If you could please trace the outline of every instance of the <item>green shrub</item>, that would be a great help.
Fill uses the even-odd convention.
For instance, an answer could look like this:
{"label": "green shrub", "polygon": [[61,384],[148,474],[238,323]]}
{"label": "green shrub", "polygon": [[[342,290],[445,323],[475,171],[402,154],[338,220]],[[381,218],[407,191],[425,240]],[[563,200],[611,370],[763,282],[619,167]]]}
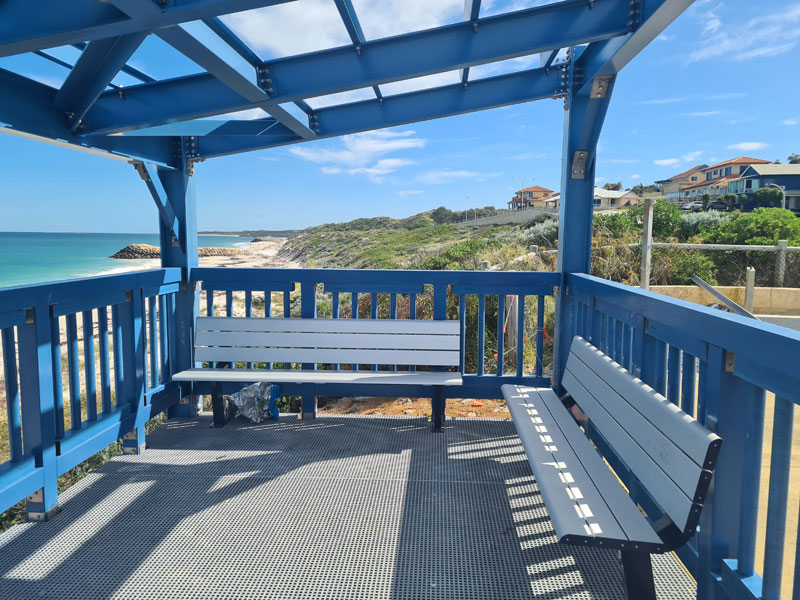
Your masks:
{"label": "green shrub", "polygon": [[688,212],[680,215],[680,221],[677,232],[677,237],[682,241],[686,241],[696,236],[704,234],[719,227],[721,223],[729,221],[735,218],[734,214],[715,211],[707,212]]}
{"label": "green shrub", "polygon": [[[655,202],[653,209],[653,239],[664,239],[675,236],[679,228],[681,220],[681,214],[679,209],[676,205],[666,201],[659,200]],[[628,209],[627,213],[637,229],[641,230],[643,223],[645,202]]]}
{"label": "green shrub", "polygon": [[715,229],[708,231],[703,237],[705,242],[727,244],[766,245],[775,245],[780,240],[784,239],[788,240],[790,245],[800,244],[800,220],[791,211],[779,208],[757,208],[751,213],[741,213],[734,219],[722,223]]}

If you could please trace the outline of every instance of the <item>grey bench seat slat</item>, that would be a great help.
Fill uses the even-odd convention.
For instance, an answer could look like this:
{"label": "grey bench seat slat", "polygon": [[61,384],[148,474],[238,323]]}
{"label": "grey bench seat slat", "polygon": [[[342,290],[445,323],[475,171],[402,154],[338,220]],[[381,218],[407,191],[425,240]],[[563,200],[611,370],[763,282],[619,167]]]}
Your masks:
{"label": "grey bench seat slat", "polygon": [[456,386],[462,384],[461,373],[444,372],[404,371],[346,371],[312,370],[246,369],[195,368],[176,373],[171,379],[178,381],[251,383],[262,381],[273,383],[314,383],[318,384],[339,383],[350,383],[382,385]]}
{"label": "grey bench seat slat", "polygon": [[647,396],[650,401],[637,403],[636,410],[652,423],[699,465],[708,468],[715,463],[721,444],[720,438],[705,428],[701,424],[640,380],[631,376],[626,370],[596,348],[581,338],[575,338],[570,351],[585,364],[592,366],[592,370],[612,389],[616,390],[622,397]]}
{"label": "grey bench seat slat", "polygon": [[513,385],[503,385],[502,391],[507,403],[560,541],[622,549],[633,548],[655,552],[663,551],[663,544],[608,468],[565,410],[552,390]]}
{"label": "grey bench seat slat", "polygon": [[355,350],[332,348],[259,348],[216,346],[212,347],[196,346],[194,359],[198,362],[229,362],[234,361],[245,362],[309,363],[332,364],[355,364],[453,366],[459,365],[459,351],[419,350]]}
{"label": "grey bench seat slat", "polygon": [[211,317],[198,317],[196,321],[196,331],[245,331],[262,332],[315,333],[321,332],[413,334],[460,336],[460,321],[450,320],[374,319],[327,319],[271,318]]}

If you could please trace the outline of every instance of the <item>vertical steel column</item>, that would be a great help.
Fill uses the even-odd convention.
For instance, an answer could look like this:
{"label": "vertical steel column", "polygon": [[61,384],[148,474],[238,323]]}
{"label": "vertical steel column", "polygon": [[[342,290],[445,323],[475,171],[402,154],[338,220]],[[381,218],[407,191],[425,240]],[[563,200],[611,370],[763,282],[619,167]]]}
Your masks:
{"label": "vertical steel column", "polygon": [[[446,416],[445,415],[446,397],[442,386],[434,386],[431,399],[432,407],[432,430],[435,432],[441,432]],[[448,286],[445,284],[435,284],[433,291],[433,318],[436,320],[445,320],[447,317],[447,300]],[[435,367],[434,370],[442,371],[445,367]]]}
{"label": "vertical steel column", "polygon": [[[176,372],[193,367],[193,344],[195,319],[199,312],[199,293],[195,290],[191,277],[191,270],[198,265],[198,246],[195,190],[192,168],[186,161],[183,149],[185,141],[181,141],[181,167],[177,169],[158,168],[158,176],[178,225],[179,239],[175,239],[174,232],[163,220],[159,218],[162,267],[178,267],[182,269],[181,288],[175,295],[174,328],[174,339],[170,341],[170,347],[174,349],[174,362],[171,366],[172,372]],[[181,383],[180,404],[171,406],[168,410],[168,417],[192,417],[196,415],[198,405],[193,400],[191,383]]]}
{"label": "vertical steel column", "polygon": [[[554,384],[559,388],[571,341],[568,337],[576,312],[575,303],[570,299],[566,285],[566,276],[570,273],[589,273],[590,269],[596,147],[608,107],[614,84],[615,77],[598,77],[590,92],[580,93],[573,91],[573,84],[578,90],[583,84],[581,71],[575,71],[574,62],[564,71],[565,114],[562,156],[561,195],[559,217],[558,270],[564,277],[557,296],[554,341],[555,345],[553,372]],[[574,58],[575,48],[570,53]]]}

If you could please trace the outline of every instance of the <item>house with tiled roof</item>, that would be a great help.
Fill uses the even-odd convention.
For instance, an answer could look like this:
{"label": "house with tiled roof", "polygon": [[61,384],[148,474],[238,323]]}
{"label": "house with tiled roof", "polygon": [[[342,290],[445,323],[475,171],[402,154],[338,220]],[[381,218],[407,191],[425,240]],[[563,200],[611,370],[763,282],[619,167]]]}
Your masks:
{"label": "house with tiled roof", "polygon": [[554,191],[540,186],[532,186],[518,190],[508,203],[509,210],[523,210],[528,208],[544,206],[543,200],[554,195]]}
{"label": "house with tiled roof", "polygon": [[754,208],[758,205],[755,199],[756,192],[760,189],[771,187],[780,188],[785,196],[785,208],[800,214],[800,164],[759,164],[750,166],[741,173],[741,178],[729,183],[727,193],[739,196],[747,196],[747,200],[741,203],[741,207],[747,210]]}
{"label": "house with tiled roof", "polygon": [[692,200],[708,194],[711,198],[728,194],[728,185],[738,179],[751,165],[759,165],[770,164],[771,161],[742,156],[699,169],[700,180],[696,183],[682,187],[679,193],[680,200]]}
{"label": "house with tiled roof", "polygon": [[666,200],[670,201],[678,201],[680,197],[680,190],[688,186],[701,182],[705,177],[702,173],[703,169],[708,168],[707,164],[699,164],[690,169],[666,179],[655,182],[659,189],[664,195]]}

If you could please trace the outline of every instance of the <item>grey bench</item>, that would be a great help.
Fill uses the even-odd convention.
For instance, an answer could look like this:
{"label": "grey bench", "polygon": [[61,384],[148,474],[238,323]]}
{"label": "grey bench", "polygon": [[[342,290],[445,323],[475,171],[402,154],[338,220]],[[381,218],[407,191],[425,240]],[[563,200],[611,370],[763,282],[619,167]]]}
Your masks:
{"label": "grey bench", "polygon": [[560,543],[620,549],[626,586],[630,600],[656,599],[650,555],[677,549],[689,540],[696,530],[722,440],[582,338],[575,337],[572,344],[562,384],[589,419],[591,425],[602,437],[664,514],[646,515],[628,494],[552,389],[504,385],[502,390]]}
{"label": "grey bench", "polygon": [[[194,344],[194,361],[217,364],[213,367],[187,369],[172,376],[175,381],[207,382],[211,384],[215,427],[225,423],[221,390],[221,383],[252,383],[264,381],[276,384],[297,383],[313,386],[320,384],[344,384],[346,390],[356,394],[360,386],[407,385],[430,387],[434,429],[439,429],[444,418],[443,387],[462,385],[461,373],[445,372],[445,368],[460,365],[460,328],[459,321],[386,319],[318,319],[223,317],[197,317]],[[237,363],[280,363],[290,367],[293,363],[308,366],[324,365],[329,368],[316,370],[235,368]],[[356,370],[357,365],[388,365],[395,370]],[[402,366],[439,368],[433,371],[401,370]],[[335,370],[341,365],[354,365],[352,370]]]}

